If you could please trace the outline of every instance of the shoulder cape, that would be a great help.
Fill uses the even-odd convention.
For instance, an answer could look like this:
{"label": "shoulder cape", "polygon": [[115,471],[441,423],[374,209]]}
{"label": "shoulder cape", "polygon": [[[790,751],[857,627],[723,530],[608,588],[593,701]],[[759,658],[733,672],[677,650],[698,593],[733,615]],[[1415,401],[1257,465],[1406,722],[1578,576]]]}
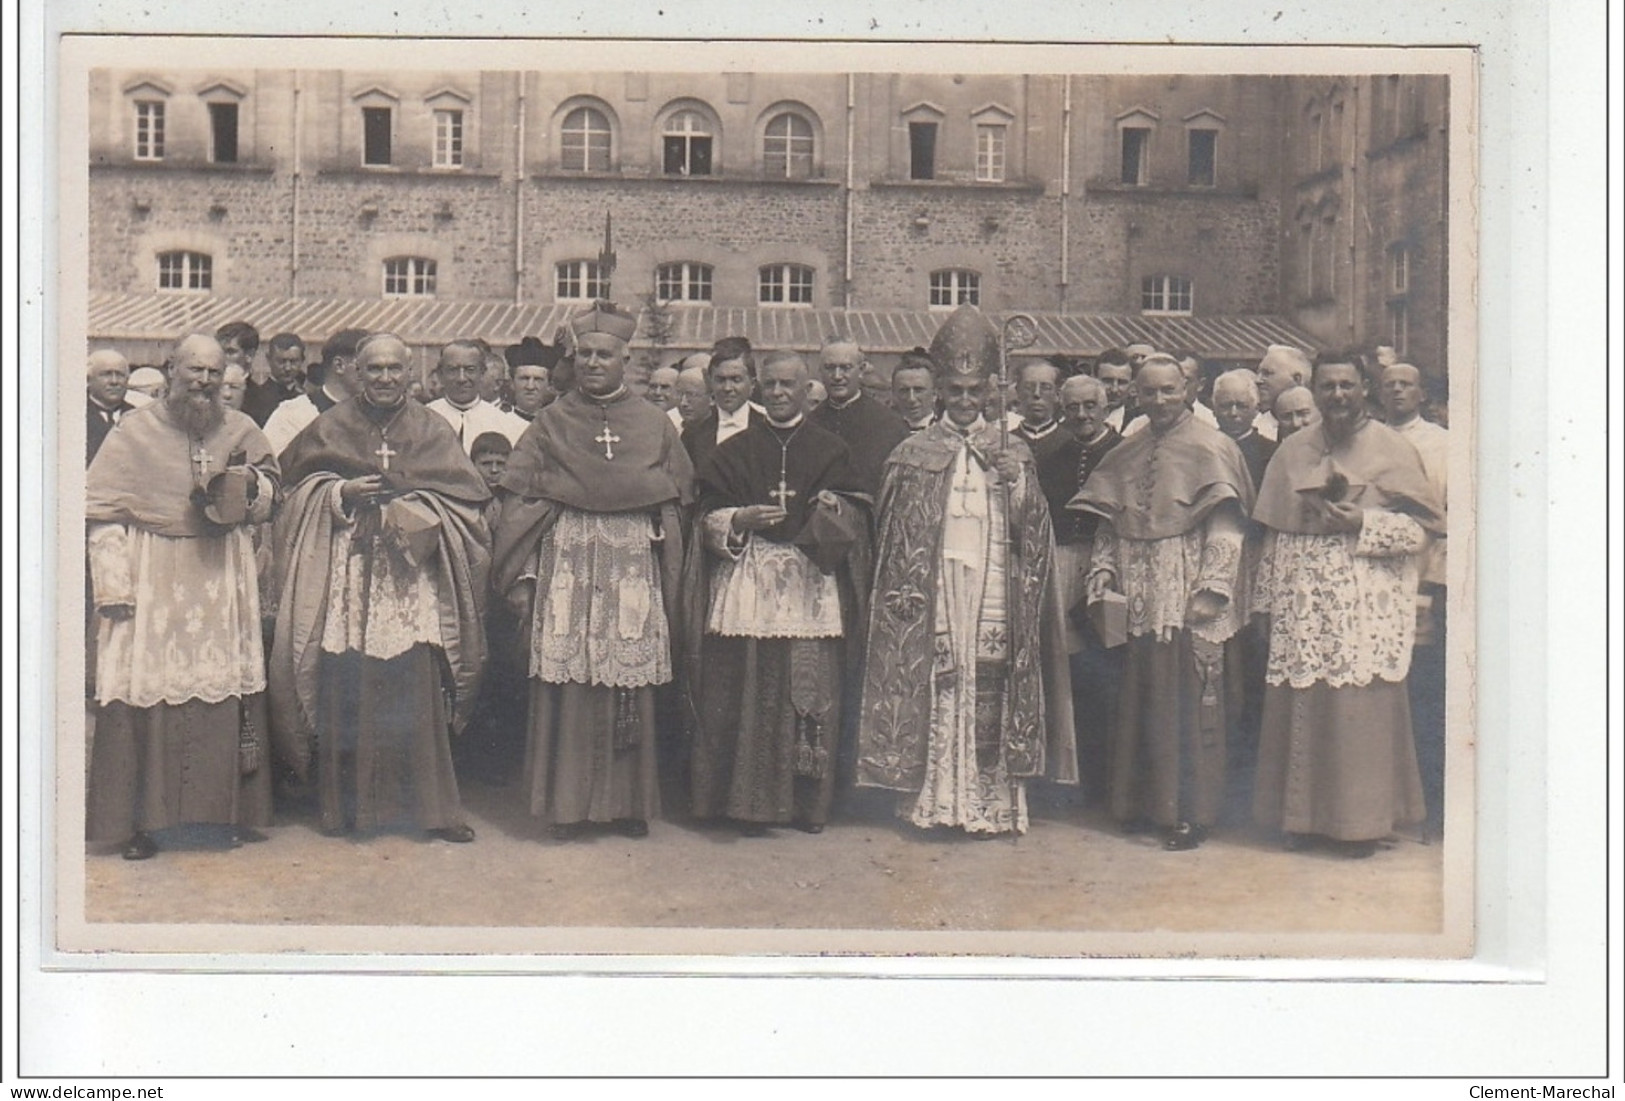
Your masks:
{"label": "shoulder cape", "polygon": [[[198,480],[199,465],[194,456],[198,443],[173,421],[165,403],[156,401],[121,418],[109,433],[87,471],[86,512],[88,521],[129,524],[168,537],[194,537],[218,531],[192,502],[191,493]],[[278,465],[265,436],[247,415],[227,408],[222,423],[201,442],[211,474],[224,470],[233,452],[244,452],[248,465],[277,479]]]}
{"label": "shoulder cape", "polygon": [[1066,507],[1094,513],[1111,522],[1118,536],[1139,540],[1163,539],[1183,534],[1203,522],[1211,510],[1226,500],[1236,500],[1244,512],[1252,508],[1256,491],[1239,447],[1220,431],[1188,415],[1182,422],[1161,435],[1148,428],[1124,438],[1101,459],[1077,494],[1068,503]]}
{"label": "shoulder cape", "polygon": [[1329,481],[1347,481],[1341,498],[1366,508],[1379,508],[1407,514],[1435,535],[1445,533],[1444,511],[1429,482],[1416,448],[1388,426],[1368,420],[1346,440],[1330,444],[1320,423],[1300,430],[1280,444],[1267,467],[1253,517],[1276,531],[1300,534],[1327,534],[1320,511],[1311,500],[1322,495]]}

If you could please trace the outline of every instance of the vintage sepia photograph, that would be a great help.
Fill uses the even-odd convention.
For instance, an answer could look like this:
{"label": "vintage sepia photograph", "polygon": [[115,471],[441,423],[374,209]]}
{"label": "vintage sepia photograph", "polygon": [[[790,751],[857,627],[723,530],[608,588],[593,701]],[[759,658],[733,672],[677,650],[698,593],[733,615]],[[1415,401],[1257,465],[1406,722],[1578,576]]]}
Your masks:
{"label": "vintage sepia photograph", "polygon": [[68,38],[59,70],[60,345],[58,425],[53,944],[66,961],[118,953],[299,953],[1466,959],[1475,953],[1477,70],[1471,50],[1353,47],[1296,52],[1054,46],[924,52],[859,44],[175,39]]}

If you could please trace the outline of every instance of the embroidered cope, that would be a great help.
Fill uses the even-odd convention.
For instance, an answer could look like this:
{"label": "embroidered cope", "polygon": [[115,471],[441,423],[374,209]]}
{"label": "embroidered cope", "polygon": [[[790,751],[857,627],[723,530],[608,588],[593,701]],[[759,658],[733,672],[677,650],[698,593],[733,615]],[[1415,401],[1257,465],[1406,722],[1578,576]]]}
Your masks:
{"label": "embroidered cope", "polygon": [[[1002,758],[984,764],[978,753],[978,734],[1001,723],[1010,653],[1006,593],[1010,535],[1003,486],[973,458],[969,444],[961,447],[952,473],[944,517],[941,569],[936,574],[932,682],[933,706],[923,785],[907,817],[915,826],[954,825],[972,832],[1025,831],[1028,825],[1024,783],[1010,776]],[[1021,494],[1026,470],[1012,492]]]}

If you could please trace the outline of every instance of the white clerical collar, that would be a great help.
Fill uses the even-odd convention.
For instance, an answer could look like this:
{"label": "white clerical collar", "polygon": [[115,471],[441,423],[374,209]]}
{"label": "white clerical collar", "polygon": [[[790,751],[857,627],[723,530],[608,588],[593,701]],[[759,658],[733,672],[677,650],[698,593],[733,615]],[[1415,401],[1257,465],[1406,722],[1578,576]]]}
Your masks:
{"label": "white clerical collar", "polygon": [[456,411],[466,414],[482,403],[483,399],[478,397],[466,406],[458,404],[447,397],[446,400],[449,406]]}
{"label": "white clerical collar", "polygon": [[1024,421],[1021,427],[1021,433],[1029,439],[1035,440],[1044,438],[1056,430],[1058,426],[1058,421],[1052,419],[1041,426],[1035,428],[1030,426]]}
{"label": "white clerical collar", "polygon": [[797,427],[804,419],[805,413],[798,412],[790,419],[782,422],[774,420],[769,415],[768,422],[772,427],[785,429]]}
{"label": "white clerical collar", "polygon": [[1105,439],[1111,430],[1109,426],[1103,426],[1092,438],[1085,442],[1085,446],[1093,446]]}
{"label": "white clerical collar", "polygon": [[749,403],[744,403],[736,410],[730,413],[725,413],[718,407],[718,416],[719,426],[742,427],[748,426],[751,409]]}
{"label": "white clerical collar", "polygon": [[862,391],[860,390],[844,402],[827,401],[827,404],[834,409],[839,410],[843,410],[858,402],[864,396]]}
{"label": "white clerical collar", "polygon": [[915,432],[922,431],[930,426],[935,420],[935,416],[929,415],[917,422],[912,422],[909,424],[910,430]]}
{"label": "white clerical collar", "polygon": [[1398,423],[1390,422],[1388,426],[1398,432],[1406,432],[1414,430],[1423,419],[1419,413],[1414,415],[1409,419],[1403,422]]}
{"label": "white clerical collar", "polygon": [[336,393],[328,386],[325,383],[322,388],[322,393],[335,403],[341,402],[346,400],[346,395],[342,393]]}

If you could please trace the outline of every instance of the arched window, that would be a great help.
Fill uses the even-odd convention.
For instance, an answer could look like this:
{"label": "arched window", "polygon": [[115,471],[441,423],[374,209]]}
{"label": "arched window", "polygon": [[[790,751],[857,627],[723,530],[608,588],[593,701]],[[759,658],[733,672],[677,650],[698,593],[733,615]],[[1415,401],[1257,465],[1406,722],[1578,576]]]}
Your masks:
{"label": "arched window", "polygon": [[157,289],[161,291],[180,291],[207,292],[212,290],[212,257],[206,253],[187,250],[173,250],[157,254]]}
{"label": "arched window", "polygon": [[603,277],[599,262],[595,260],[582,259],[559,262],[556,266],[555,297],[556,301],[592,301],[609,297],[609,281]]}
{"label": "arched window", "polygon": [[383,263],[383,295],[390,298],[409,297],[431,297],[435,295],[437,265],[435,260],[424,257],[402,256],[386,258]]}
{"label": "arched window", "polygon": [[713,134],[710,122],[698,111],[685,109],[676,112],[667,120],[663,130],[663,172],[668,175],[693,176],[708,176],[713,172]]}
{"label": "arched window", "polygon": [[929,307],[933,309],[951,309],[964,304],[979,305],[980,291],[980,273],[966,269],[941,269],[930,273],[929,282]]}
{"label": "arched window", "polygon": [[612,130],[609,118],[601,111],[591,106],[582,106],[569,111],[561,124],[561,168],[566,171],[606,172],[611,171]]}
{"label": "arched window", "polygon": [[708,302],[712,300],[713,270],[711,265],[689,261],[682,261],[659,265],[656,272],[656,297],[662,301],[693,302]]}
{"label": "arched window", "polygon": [[759,268],[758,302],[763,305],[786,305],[809,306],[813,303],[814,268],[808,266],[792,264],[774,264]]}
{"label": "arched window", "polygon": [[808,120],[797,113],[787,111],[774,116],[766,125],[763,138],[763,171],[766,176],[777,178],[802,179],[810,178],[814,171],[815,138],[813,126]]}

